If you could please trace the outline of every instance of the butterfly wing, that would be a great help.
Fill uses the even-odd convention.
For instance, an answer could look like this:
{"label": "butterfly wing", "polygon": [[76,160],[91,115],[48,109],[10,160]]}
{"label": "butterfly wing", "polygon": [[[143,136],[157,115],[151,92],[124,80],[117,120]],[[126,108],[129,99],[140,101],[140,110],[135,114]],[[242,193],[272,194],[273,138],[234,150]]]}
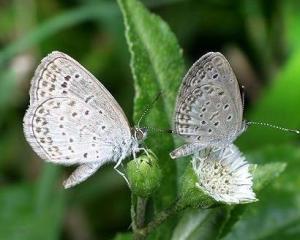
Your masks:
{"label": "butterfly wing", "polygon": [[242,117],[243,111],[241,97],[238,83],[233,71],[225,57],[220,53],[210,52],[201,57],[189,70],[184,78],[177,98],[174,119],[174,130],[188,142],[198,142],[204,145],[215,144],[221,144],[229,140],[234,140],[242,128]]}
{"label": "butterfly wing", "polygon": [[129,124],[121,108],[112,96],[98,80],[75,60],[65,54],[58,52],[53,52],[43,59],[41,63],[38,67],[32,80],[30,92],[30,106],[24,118],[24,130],[26,138],[38,155],[45,160],[66,165],[96,161],[117,161],[119,157],[127,154],[131,141],[131,136]]}
{"label": "butterfly wing", "polygon": [[30,104],[52,97],[65,96],[72,96],[78,98],[95,107],[101,107],[108,111],[116,109],[118,113],[117,116],[122,115],[121,121],[126,122],[122,124],[128,126],[128,122],[126,116],[121,108],[114,98],[104,86],[87,70],[79,63],[69,56],[61,52],[54,51],[43,59],[37,69],[31,82],[30,97]]}
{"label": "butterfly wing", "polygon": [[67,97],[56,97],[54,98],[49,98],[36,105],[30,106],[24,118],[24,127],[25,135],[27,140],[38,155],[45,160],[56,163],[67,165],[97,161],[113,161],[115,143],[111,141],[111,135],[115,127],[110,121],[109,117],[93,110],[89,105],[78,99],[74,99]]}

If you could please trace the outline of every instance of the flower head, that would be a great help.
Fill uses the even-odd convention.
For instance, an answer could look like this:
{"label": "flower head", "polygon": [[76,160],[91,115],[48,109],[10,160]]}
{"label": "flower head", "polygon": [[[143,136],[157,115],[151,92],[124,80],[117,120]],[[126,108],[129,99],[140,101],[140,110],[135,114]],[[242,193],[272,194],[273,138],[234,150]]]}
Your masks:
{"label": "flower head", "polygon": [[224,149],[216,148],[206,149],[194,155],[192,162],[193,167],[198,179],[197,187],[217,201],[226,203],[227,204],[249,203],[257,200],[252,188],[253,184],[252,180],[252,176],[249,170],[249,165],[237,147],[232,144]]}

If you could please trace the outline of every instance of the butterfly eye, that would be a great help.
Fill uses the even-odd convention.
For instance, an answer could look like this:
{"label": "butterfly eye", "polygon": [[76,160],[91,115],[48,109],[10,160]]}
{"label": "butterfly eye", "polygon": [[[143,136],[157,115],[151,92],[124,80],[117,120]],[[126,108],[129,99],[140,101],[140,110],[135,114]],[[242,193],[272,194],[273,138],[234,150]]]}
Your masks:
{"label": "butterfly eye", "polygon": [[139,131],[136,132],[136,137],[138,140],[142,140],[143,136],[143,134]]}

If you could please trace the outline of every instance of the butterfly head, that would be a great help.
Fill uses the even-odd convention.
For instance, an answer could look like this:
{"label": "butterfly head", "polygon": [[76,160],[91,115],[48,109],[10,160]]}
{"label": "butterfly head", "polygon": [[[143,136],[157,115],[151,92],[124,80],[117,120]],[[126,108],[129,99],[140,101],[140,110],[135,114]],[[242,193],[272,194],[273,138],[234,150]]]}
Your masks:
{"label": "butterfly head", "polygon": [[148,129],[146,128],[142,128],[134,127],[133,129],[132,127],[133,135],[138,142],[143,142],[147,136]]}

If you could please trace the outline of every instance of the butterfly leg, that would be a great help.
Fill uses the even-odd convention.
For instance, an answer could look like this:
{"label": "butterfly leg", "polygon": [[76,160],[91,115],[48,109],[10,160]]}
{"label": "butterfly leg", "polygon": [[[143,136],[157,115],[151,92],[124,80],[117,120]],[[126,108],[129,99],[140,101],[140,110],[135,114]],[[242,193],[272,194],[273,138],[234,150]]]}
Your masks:
{"label": "butterfly leg", "polygon": [[174,159],[187,156],[192,154],[203,149],[204,147],[204,145],[199,143],[188,143],[183,145],[178,148],[177,148],[170,153],[170,157],[173,159]]}
{"label": "butterfly leg", "polygon": [[150,157],[150,155],[146,148],[142,147],[143,148],[138,148],[138,151],[144,151],[144,153],[148,156],[146,157]]}
{"label": "butterfly leg", "polygon": [[151,159],[150,161],[151,157],[148,151],[147,152],[147,148],[141,147],[143,148],[139,148],[139,151],[144,151],[144,152],[147,156],[148,157],[147,162],[147,164],[151,165]]}
{"label": "butterfly leg", "polygon": [[114,167],[114,170],[117,171],[118,174],[121,175],[126,182],[130,189],[130,184],[127,178],[126,179],[126,175],[117,168],[121,165],[122,161],[122,158],[121,160],[120,158]]}
{"label": "butterfly leg", "polygon": [[139,151],[134,151],[132,152],[134,163],[135,161],[136,167],[138,164],[136,160],[136,152],[137,152]]}
{"label": "butterfly leg", "polygon": [[65,189],[72,187],[84,181],[85,180],[97,171],[103,164],[103,162],[91,162],[93,163],[89,163],[83,164],[76,168],[76,170],[70,175],[68,179],[63,182],[63,185]]}
{"label": "butterfly leg", "polygon": [[204,159],[205,158],[206,159],[212,152],[213,151],[212,148],[207,148],[203,150],[203,151],[205,155]]}

